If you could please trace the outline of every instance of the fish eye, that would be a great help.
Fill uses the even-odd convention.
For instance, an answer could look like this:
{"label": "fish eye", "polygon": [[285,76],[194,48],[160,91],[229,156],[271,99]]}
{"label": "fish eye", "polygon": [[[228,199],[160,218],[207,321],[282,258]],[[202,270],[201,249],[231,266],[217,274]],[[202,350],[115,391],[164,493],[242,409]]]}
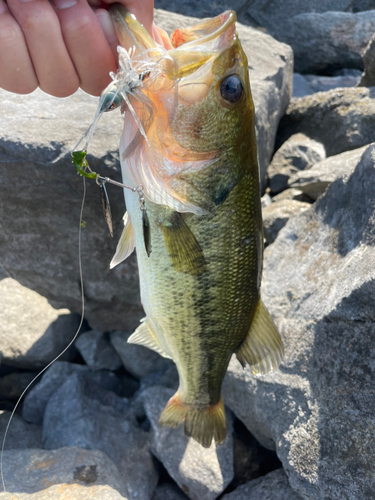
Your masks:
{"label": "fish eye", "polygon": [[149,77],[150,75],[150,71],[146,71],[148,72],[140,73],[139,76],[139,80],[143,81]]}
{"label": "fish eye", "polygon": [[119,93],[109,92],[105,97],[102,104],[101,111],[107,112],[112,110],[116,108],[121,104],[123,100],[121,94]]}
{"label": "fish eye", "polygon": [[220,94],[224,100],[230,103],[234,103],[238,101],[241,97],[243,92],[243,87],[241,81],[237,75],[230,75],[223,80],[220,85]]}

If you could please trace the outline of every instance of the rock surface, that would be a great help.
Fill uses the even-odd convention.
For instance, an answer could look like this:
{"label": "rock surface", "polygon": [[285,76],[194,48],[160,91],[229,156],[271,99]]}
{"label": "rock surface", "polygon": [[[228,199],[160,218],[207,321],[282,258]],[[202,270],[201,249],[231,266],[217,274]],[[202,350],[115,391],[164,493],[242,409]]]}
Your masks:
{"label": "rock surface", "polygon": [[117,491],[108,486],[90,486],[88,487],[75,484],[58,484],[33,494],[21,493],[17,493],[17,495],[10,493],[0,493],[0,500],[124,500],[128,500]]}
{"label": "rock surface", "polygon": [[142,378],[152,373],[160,370],[165,371],[173,362],[166,358],[164,358],[154,351],[143,346],[135,344],[129,344],[126,340],[130,337],[131,333],[118,331],[110,333],[110,339],[111,343],[118,354],[126,370],[137,378]]}
{"label": "rock surface", "polygon": [[26,421],[41,425],[43,421],[44,412],[47,404],[50,398],[72,373],[84,373],[86,377],[90,378],[100,386],[105,389],[113,391],[117,389],[119,382],[117,377],[113,373],[107,372],[91,372],[86,365],[57,361],[43,374],[39,383],[31,389],[25,398],[23,406],[23,417]]}
{"label": "rock surface", "polygon": [[18,399],[29,384],[30,384],[37,374],[37,372],[13,372],[0,378],[0,400],[4,398],[5,399],[10,400],[17,401]]}
{"label": "rock surface", "polygon": [[75,447],[66,447],[53,451],[41,450],[37,449],[5,451],[3,465],[5,485],[8,492],[19,493],[35,493],[55,485],[59,485],[67,483],[75,483],[83,486],[108,485],[126,497],[126,488],[115,464],[105,453],[97,450],[86,450]]}
{"label": "rock surface", "polygon": [[296,133],[302,133],[323,144],[326,150],[327,157],[334,155],[369,144],[375,141],[375,87],[367,88],[360,87],[356,88],[335,89],[327,92],[322,92],[301,98],[292,99],[291,103],[285,116],[280,123],[280,130],[278,140],[280,144]]}
{"label": "rock surface", "polygon": [[330,184],[340,177],[350,175],[368,146],[364,147],[332,156],[318,163],[308,170],[295,173],[289,180],[289,185],[293,188],[298,188],[306,194],[312,199],[315,200],[323,193]]}
{"label": "rock surface", "polygon": [[188,497],[180,490],[176,486],[169,483],[164,483],[157,487],[153,495],[151,500],[188,500]]}
{"label": "rock surface", "polygon": [[129,500],[149,500],[158,482],[158,476],[149,451],[149,435],[129,422],[126,417],[129,407],[127,400],[116,396],[113,392],[104,390],[80,373],[74,373],[66,379],[64,383],[50,398],[45,411],[43,423],[43,437],[45,449],[55,449],[64,446],[76,446],[87,449],[98,449],[105,453],[116,463],[125,484]]}
{"label": "rock surface", "polygon": [[[54,98],[38,90],[30,95],[17,95],[0,90],[0,109],[2,136],[0,143],[0,177],[3,188],[0,228],[2,252],[0,262],[9,276],[46,297],[52,306],[81,312],[81,296],[78,260],[78,237],[80,209],[83,189],[82,178],[76,174],[69,153],[90,124],[96,111],[97,99],[80,91],[67,99]],[[138,295],[138,280],[134,256],[111,271],[109,265],[122,229],[122,217],[125,210],[122,190],[115,187],[108,187],[114,225],[115,238],[111,240],[104,220],[99,198],[98,187],[94,182],[87,182],[87,194],[83,218],[87,225],[82,231],[82,260],[86,299],[85,315],[91,326],[102,330],[136,326],[141,315],[141,308]],[[118,145],[122,129],[122,121],[117,111],[102,116],[90,145],[89,162],[93,169],[119,181]]]}
{"label": "rock surface", "polygon": [[354,14],[346,12],[333,12],[332,7],[329,12],[313,12],[300,14],[290,19],[288,23],[289,31],[282,27],[285,31],[280,39],[293,47],[295,58],[295,71],[302,73],[312,73],[316,74],[339,67],[363,69],[361,53],[365,48],[375,31],[375,11],[362,12]]}
{"label": "rock surface", "polygon": [[169,399],[175,393],[171,390],[160,386],[147,389],[142,393],[143,401],[147,416],[151,423],[153,433],[152,442],[152,450],[155,455],[163,464],[170,475],[191,500],[209,500],[214,499],[223,491],[233,478],[233,447],[231,418],[227,416],[227,437],[223,445],[216,447],[214,443],[208,448],[204,448],[191,438],[185,437],[182,425],[175,429],[160,426],[158,422],[161,413]]}
{"label": "rock surface", "polygon": [[80,335],[76,341],[75,346],[78,350],[89,367],[94,370],[101,370],[106,369],[115,371],[121,367],[122,365],[121,359],[109,341],[109,340],[105,334],[99,331],[91,330]]}
{"label": "rock surface", "polygon": [[[68,344],[75,334],[79,324],[79,316],[66,309],[55,309],[48,303],[47,299],[21,285],[12,278],[6,277],[0,281],[0,295],[1,299],[0,320],[0,350],[2,354],[2,363],[23,368],[42,368],[55,358]],[[0,220],[0,225],[4,222]],[[75,353],[71,349],[70,353]],[[69,357],[69,352],[65,357]],[[23,233],[20,237],[24,237]]]}
{"label": "rock surface", "polygon": [[[238,22],[236,28],[244,50],[248,58],[250,83],[255,107],[257,140],[262,188],[265,187],[265,178],[267,166],[272,156],[278,124],[288,105],[292,91],[293,59],[293,53],[290,47],[277,41],[268,35]],[[195,17],[189,17],[174,13],[155,9],[155,23],[170,33],[177,27],[188,26],[200,21]],[[217,9],[213,8],[208,15],[212,17]],[[202,4],[196,12],[190,15],[197,15],[202,9]],[[169,2],[166,10],[173,10]],[[184,10],[188,8],[185,3]]]}
{"label": "rock surface", "polygon": [[363,86],[370,87],[375,85],[375,36],[374,34],[368,43],[362,54],[362,57],[364,65],[364,71],[357,86]]}
{"label": "rock surface", "polygon": [[372,499],[375,486],[373,439],[375,405],[373,395],[375,353],[373,348],[374,318],[373,298],[375,294],[374,276],[375,258],[375,215],[373,201],[375,146],[369,146],[351,175],[334,181],[310,210],[290,220],[274,243],[266,249],[262,296],[283,336],[286,350],[285,358],[279,371],[255,379],[247,367],[244,371],[236,360],[232,359],[224,386],[224,401],[264,446],[276,448],[293,489],[305,499],[317,500],[351,498]]}
{"label": "rock surface", "polygon": [[[336,88],[353,87],[357,85],[361,78],[361,70],[350,70],[354,73],[335,76],[302,75],[298,73],[293,73],[293,97],[303,97],[317,92],[326,91]],[[370,84],[365,86],[371,86]]]}
{"label": "rock surface", "polygon": [[269,179],[269,186],[272,193],[277,193],[287,188],[289,179],[292,175],[300,170],[309,169],[312,165],[326,158],[324,146],[320,143],[311,139],[303,134],[299,133],[292,136],[276,151],[268,168],[267,172]]}
{"label": "rock surface", "polygon": [[292,490],[289,484],[288,479],[283,469],[278,469],[250,482],[245,485],[241,486],[229,494],[222,496],[223,500],[301,500],[300,496]]}
{"label": "rock surface", "polygon": [[[36,448],[42,448],[42,427],[32,424],[26,422],[16,414],[13,417],[9,427],[4,445],[5,450]],[[0,443],[3,442],[4,435],[12,413],[8,411],[0,411]]]}
{"label": "rock surface", "polygon": [[268,244],[273,243],[281,229],[282,229],[291,217],[294,217],[309,209],[312,206],[308,203],[294,200],[285,199],[271,204],[262,211],[264,236]]}
{"label": "rock surface", "polygon": [[301,190],[296,188],[289,188],[273,197],[272,202],[276,202],[284,200],[294,200],[301,201],[309,203],[312,203],[313,200]]}

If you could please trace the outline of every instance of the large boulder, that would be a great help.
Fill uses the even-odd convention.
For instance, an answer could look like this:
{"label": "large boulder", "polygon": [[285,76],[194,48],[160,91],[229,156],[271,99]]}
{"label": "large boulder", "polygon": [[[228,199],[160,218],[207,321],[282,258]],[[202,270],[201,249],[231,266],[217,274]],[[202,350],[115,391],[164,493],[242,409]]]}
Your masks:
{"label": "large boulder", "polygon": [[281,27],[282,32],[274,33],[277,38],[293,47],[295,58],[295,71],[302,73],[317,73],[325,71],[331,71],[341,67],[363,69],[363,64],[361,54],[371,38],[375,30],[375,11],[362,12],[354,14],[347,12],[334,12],[331,6],[329,12],[308,12],[297,15],[289,19],[285,25]]}
{"label": "large boulder", "polygon": [[115,462],[125,484],[129,500],[150,500],[152,494],[158,483],[158,474],[149,451],[150,441],[148,433],[132,424],[127,418],[128,408],[127,399],[118,397],[111,391],[105,390],[81,373],[76,372],[69,376],[58,390],[50,397],[45,410],[43,422],[43,432],[44,448],[49,449],[54,449],[66,446],[76,446],[87,449],[100,450]]}
{"label": "large boulder", "polygon": [[178,0],[156,0],[155,6],[183,14],[201,17],[211,17],[229,9],[235,10],[240,22],[265,30],[278,40],[291,45],[296,55],[296,70],[300,72],[314,72],[318,69],[333,69],[339,66],[362,68],[360,53],[371,37],[374,31],[374,12],[363,12],[374,8],[374,2],[370,0],[317,0],[313,2],[294,0],[277,0],[267,1],[219,0],[179,2]]}
{"label": "large boulder", "polygon": [[323,145],[311,139],[303,134],[299,133],[292,136],[276,151],[268,168],[267,172],[269,180],[269,186],[272,193],[278,193],[287,188],[289,179],[292,175],[300,170],[304,170],[309,168],[316,163],[326,158],[325,149]]}
{"label": "large boulder", "polygon": [[372,499],[375,486],[375,471],[372,465],[375,459],[373,443],[375,402],[372,395],[375,373],[375,353],[372,345],[375,332],[374,298],[375,238],[373,191],[375,183],[375,146],[370,145],[354,167],[352,173],[336,180],[309,210],[290,220],[280,233],[276,241],[266,249],[262,296],[284,339],[286,354],[279,370],[256,379],[248,368],[244,369],[233,358],[224,385],[224,401],[265,446],[276,449],[293,489],[305,499],[315,500],[351,498]]}
{"label": "large boulder", "polygon": [[330,184],[340,177],[351,174],[353,169],[353,165],[357,164],[367,147],[367,146],[342,153],[341,154],[329,157],[318,163],[308,170],[296,172],[293,176],[291,176],[288,182],[292,189],[297,188],[302,191],[313,200],[316,200],[326,189]]}
{"label": "large boulder", "polygon": [[375,141],[375,87],[368,88],[359,87],[357,88],[349,88],[335,89],[325,92],[320,92],[300,98],[293,98],[285,115],[281,121],[278,139],[279,146],[291,136],[297,133],[302,133],[324,145],[327,157],[334,155],[369,144]]}
{"label": "large boulder", "polygon": [[[22,368],[42,368],[59,355],[72,339],[78,329],[80,318],[76,313],[72,313],[66,308],[56,309],[49,304],[46,298],[20,284],[15,280],[9,277],[0,280],[0,295],[1,299],[0,318],[0,352],[2,356],[2,363]],[[63,359],[68,359],[74,355],[74,350],[70,349]],[[25,237],[23,233],[19,238]]]}
{"label": "large boulder", "polygon": [[17,493],[17,496],[11,493],[0,493],[0,500],[128,500],[116,490],[108,486],[104,486],[100,485],[96,486],[89,486],[89,487],[76,484],[58,484],[34,493],[29,494],[25,493]]}
{"label": "large boulder", "polygon": [[[127,492],[123,480],[114,462],[103,452],[96,450],[86,450],[75,447],[66,447],[51,451],[38,449],[20,450],[12,450],[4,452],[3,463],[3,472],[6,489],[9,492],[19,493],[35,493],[55,485],[60,485],[60,493],[63,493],[67,483],[72,483],[86,487],[92,487],[98,485],[107,485],[125,496]],[[74,489],[72,489],[70,497],[61,495],[61,499],[87,499],[96,497],[73,496]],[[45,496],[41,494],[33,498],[58,499],[58,496]],[[0,497],[5,499],[14,500],[16,496]],[[114,495],[113,500],[122,497]],[[19,498],[24,498],[21,494]]]}

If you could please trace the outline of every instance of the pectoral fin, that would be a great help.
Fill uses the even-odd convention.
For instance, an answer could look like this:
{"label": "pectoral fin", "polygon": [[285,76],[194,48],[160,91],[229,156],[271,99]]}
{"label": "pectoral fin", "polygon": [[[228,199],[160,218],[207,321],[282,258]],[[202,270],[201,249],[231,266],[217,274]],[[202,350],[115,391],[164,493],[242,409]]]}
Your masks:
{"label": "pectoral fin", "polygon": [[197,275],[201,273],[205,270],[205,260],[200,246],[194,235],[185,222],[182,216],[177,212],[173,212],[170,216],[165,218],[160,225],[169,256],[174,269],[179,272],[185,272],[193,275]]}
{"label": "pectoral fin", "polygon": [[124,217],[124,228],[116,248],[115,254],[110,264],[111,269],[123,261],[134,251],[135,245],[135,239],[134,230],[129,216],[126,211]]}
{"label": "pectoral fin", "polygon": [[142,345],[157,352],[162,356],[166,358],[172,359],[170,355],[166,353],[164,349],[161,346],[149,322],[148,318],[143,318],[140,325],[135,331],[128,339],[128,343]]}
{"label": "pectoral fin", "polygon": [[276,369],[280,364],[284,351],[282,341],[274,323],[268,311],[264,305],[261,299],[259,300],[251,326],[246,338],[236,354],[239,361],[245,367],[246,363],[249,364],[254,375],[258,375],[267,373],[272,370]]}

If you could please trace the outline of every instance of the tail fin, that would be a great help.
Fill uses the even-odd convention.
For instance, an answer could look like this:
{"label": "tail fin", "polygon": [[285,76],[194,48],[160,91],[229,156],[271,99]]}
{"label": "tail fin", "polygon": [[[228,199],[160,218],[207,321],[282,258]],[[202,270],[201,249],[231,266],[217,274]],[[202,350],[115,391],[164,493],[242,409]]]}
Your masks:
{"label": "tail fin", "polygon": [[193,438],[206,448],[210,446],[214,437],[216,444],[222,444],[226,436],[226,422],[223,398],[216,404],[204,409],[193,408],[182,402],[178,392],[168,402],[160,417],[159,424],[175,428],[185,419],[185,428],[184,426],[185,435]]}

